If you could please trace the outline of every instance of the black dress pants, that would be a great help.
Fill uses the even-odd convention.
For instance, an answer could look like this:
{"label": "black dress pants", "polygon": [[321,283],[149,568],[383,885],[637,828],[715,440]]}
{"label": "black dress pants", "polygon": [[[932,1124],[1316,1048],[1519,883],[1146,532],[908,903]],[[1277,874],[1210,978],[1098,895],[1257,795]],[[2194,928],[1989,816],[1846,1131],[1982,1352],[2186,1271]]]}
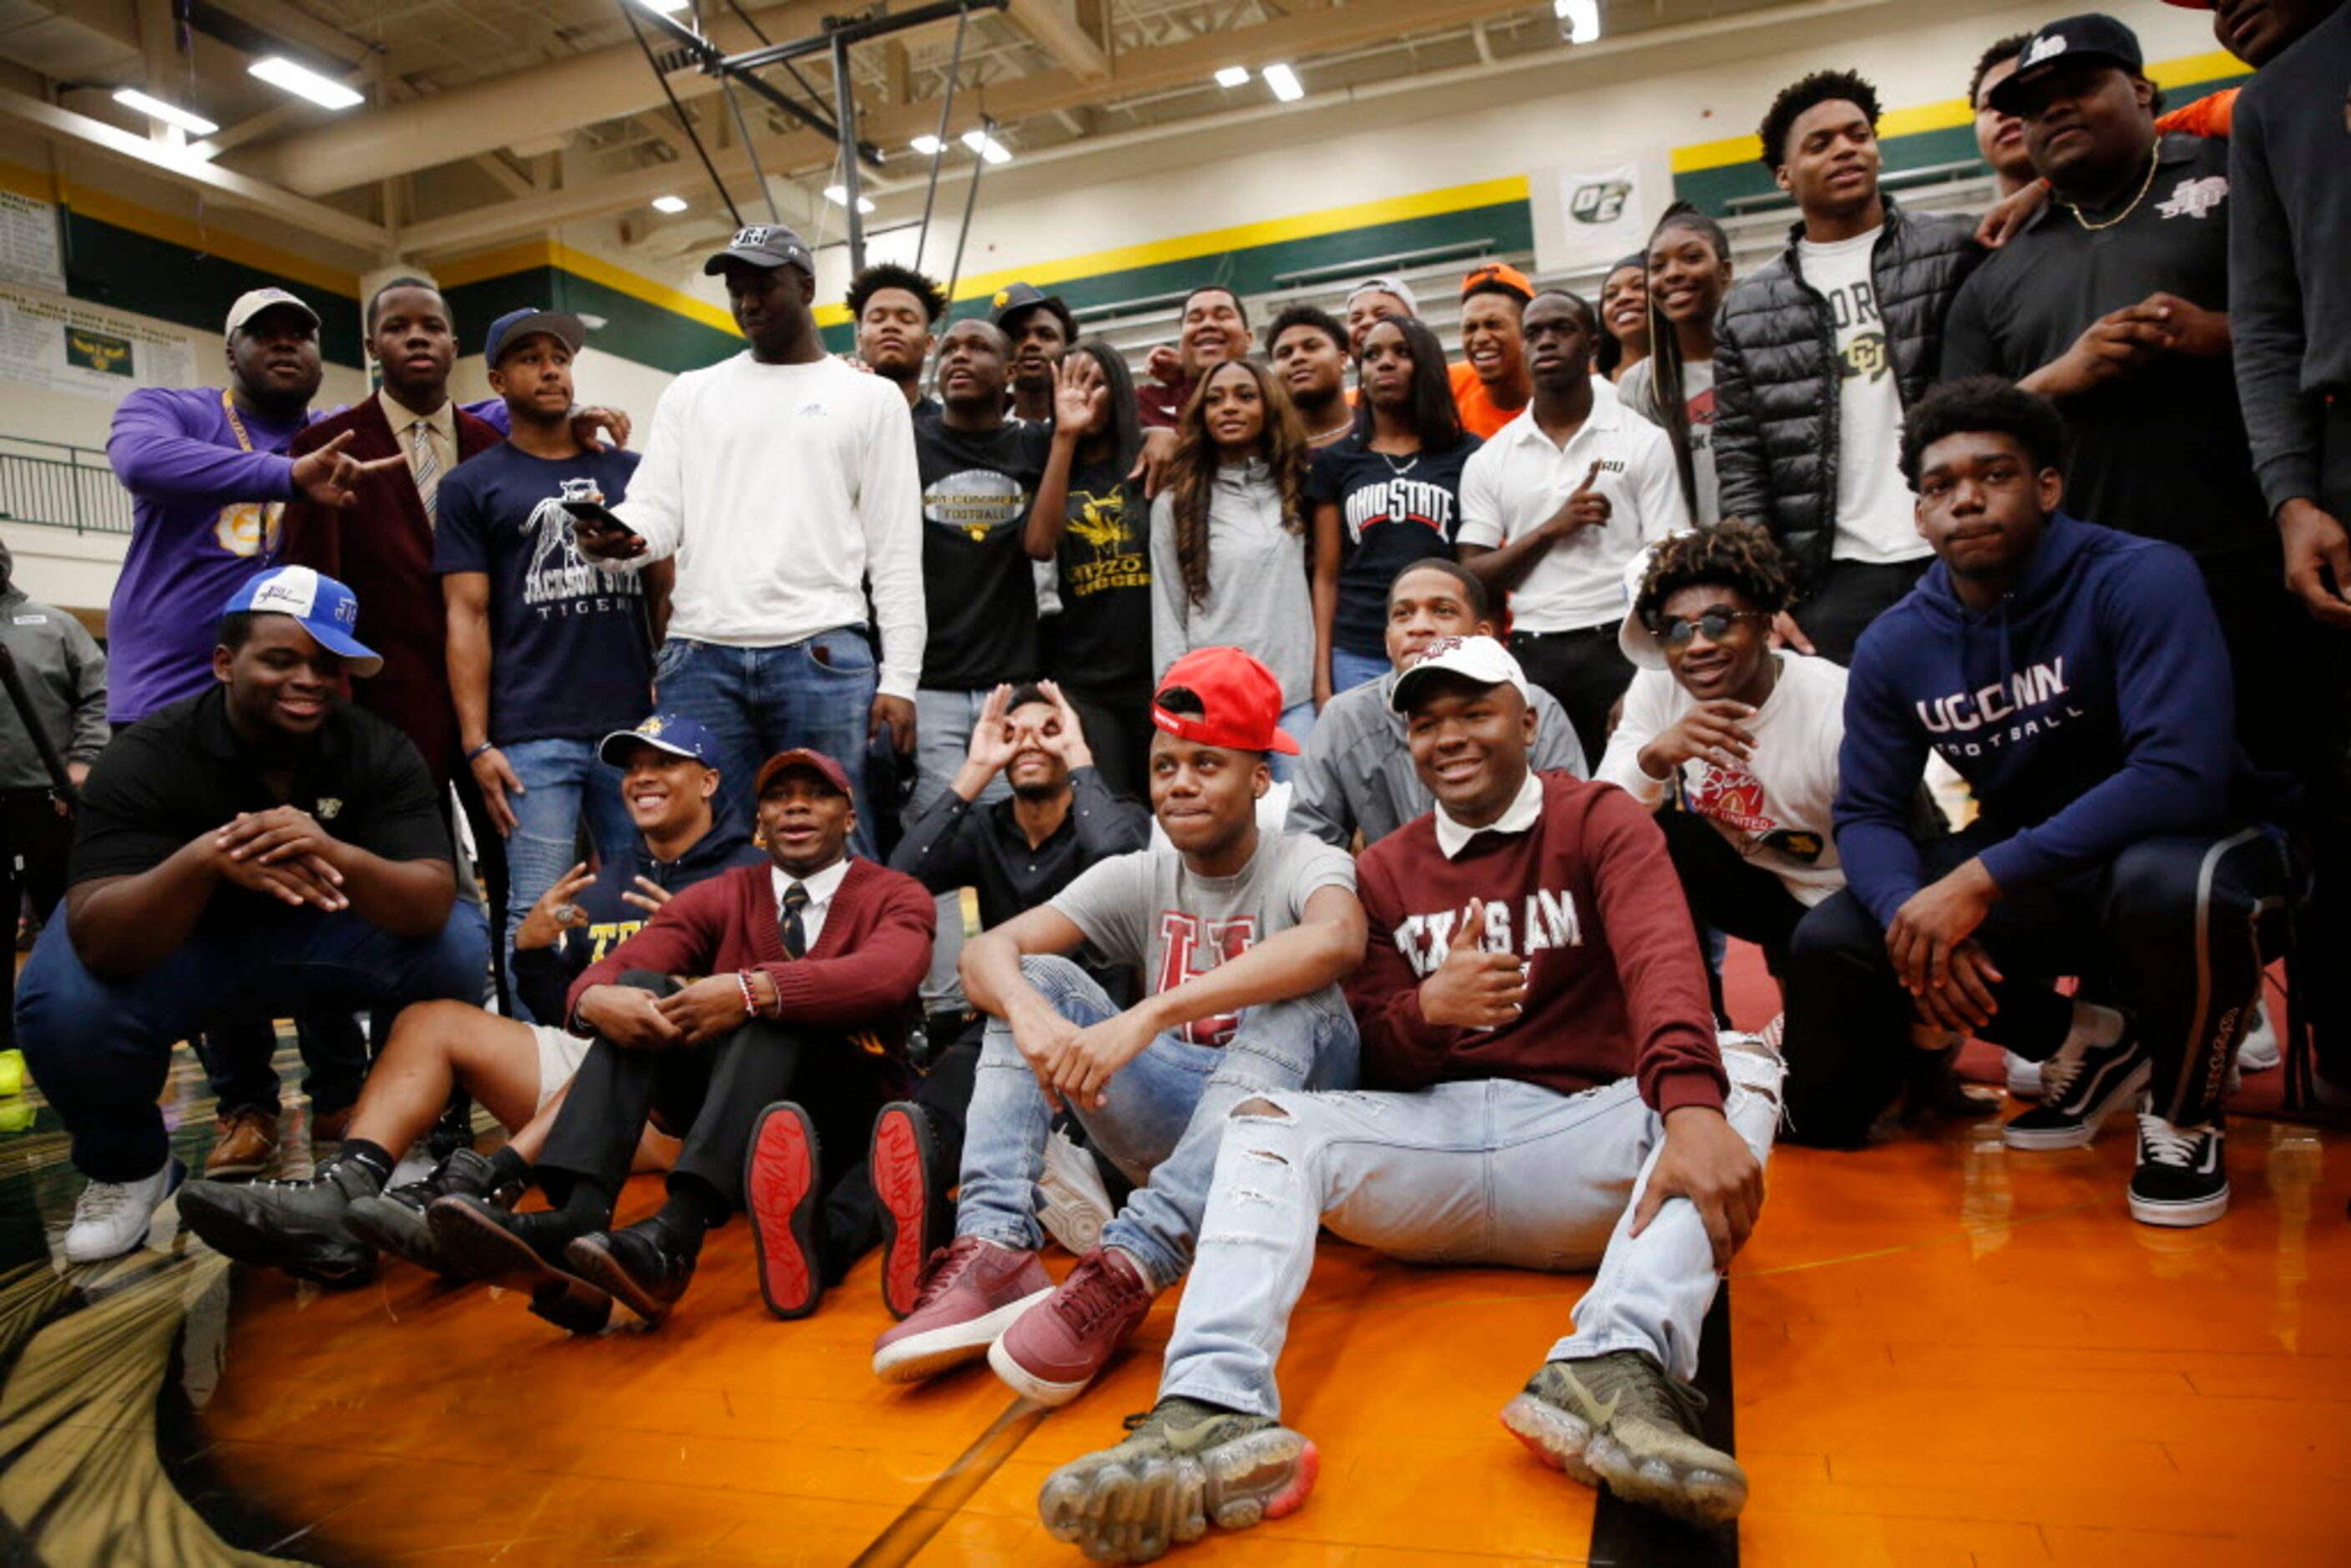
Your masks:
{"label": "black dress pants", "polygon": [[1631,682],[1635,669],[1619,649],[1617,621],[1601,626],[1558,632],[1513,632],[1509,646],[1530,681],[1550,694],[1565,711],[1576,731],[1584,756],[1593,767],[1604,754],[1613,708]]}
{"label": "black dress pants", "polygon": [[1831,560],[1803,601],[1791,611],[1818,654],[1842,665],[1849,665],[1860,635],[1877,617],[1908,593],[1933,560],[1927,557],[1910,562],[1876,563],[1853,560]]}

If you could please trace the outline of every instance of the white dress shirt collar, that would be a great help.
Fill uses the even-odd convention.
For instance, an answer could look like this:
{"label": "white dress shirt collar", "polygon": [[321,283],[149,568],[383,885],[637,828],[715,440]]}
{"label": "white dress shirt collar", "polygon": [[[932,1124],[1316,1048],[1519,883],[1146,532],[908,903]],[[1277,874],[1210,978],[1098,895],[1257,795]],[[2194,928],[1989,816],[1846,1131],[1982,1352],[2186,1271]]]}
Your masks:
{"label": "white dress shirt collar", "polygon": [[1543,787],[1540,777],[1531,768],[1516,798],[1497,821],[1480,827],[1469,827],[1458,823],[1447,814],[1441,801],[1435,805],[1435,831],[1439,849],[1447,860],[1456,859],[1475,836],[1483,833],[1518,834],[1528,831],[1540,821],[1543,800]]}

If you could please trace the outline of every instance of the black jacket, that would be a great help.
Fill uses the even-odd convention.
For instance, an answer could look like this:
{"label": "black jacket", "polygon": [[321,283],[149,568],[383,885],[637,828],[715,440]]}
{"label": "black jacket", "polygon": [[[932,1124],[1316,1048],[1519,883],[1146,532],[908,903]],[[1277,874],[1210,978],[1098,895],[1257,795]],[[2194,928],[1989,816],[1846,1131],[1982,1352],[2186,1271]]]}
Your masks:
{"label": "black jacket", "polygon": [[[1730,291],[1716,323],[1714,455],[1719,478],[1720,515],[1766,525],[1790,555],[1802,584],[1814,582],[1830,559],[1835,531],[1840,395],[1834,329],[1826,300],[1803,279],[1799,264],[1800,220],[1785,250]],[[1889,195],[1871,264],[1880,314],[1892,344],[1899,398],[1907,409],[1938,380],[1945,319],[1958,289],[1986,254],[1972,240],[1974,221],[1959,217],[1906,214]]]}

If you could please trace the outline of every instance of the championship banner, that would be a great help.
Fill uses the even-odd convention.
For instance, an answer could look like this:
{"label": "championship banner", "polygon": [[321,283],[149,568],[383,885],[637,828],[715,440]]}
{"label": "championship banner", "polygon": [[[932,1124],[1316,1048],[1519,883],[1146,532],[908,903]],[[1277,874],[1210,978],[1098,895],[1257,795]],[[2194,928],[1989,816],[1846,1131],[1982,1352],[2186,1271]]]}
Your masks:
{"label": "championship banner", "polygon": [[59,209],[54,204],[11,191],[0,190],[0,284],[12,284],[64,294],[66,289]]}
{"label": "championship banner", "polygon": [[65,299],[0,287],[0,379],[52,391],[116,402],[136,387],[180,388],[193,384],[193,357],[184,336],[133,317]]}

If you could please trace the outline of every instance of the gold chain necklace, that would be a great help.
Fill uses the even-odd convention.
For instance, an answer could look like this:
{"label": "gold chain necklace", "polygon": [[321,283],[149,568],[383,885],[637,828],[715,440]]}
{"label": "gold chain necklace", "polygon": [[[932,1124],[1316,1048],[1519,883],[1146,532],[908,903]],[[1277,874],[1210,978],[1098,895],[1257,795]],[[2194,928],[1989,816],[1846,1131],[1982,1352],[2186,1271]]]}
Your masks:
{"label": "gold chain necklace", "polygon": [[2059,199],[2083,229],[2089,232],[2097,232],[2116,226],[2130,215],[2150,190],[2159,162],[2160,142],[2151,152],[2147,172],[2137,193],[2122,211],[2112,218],[2095,223],[2085,217],[2080,204]]}

